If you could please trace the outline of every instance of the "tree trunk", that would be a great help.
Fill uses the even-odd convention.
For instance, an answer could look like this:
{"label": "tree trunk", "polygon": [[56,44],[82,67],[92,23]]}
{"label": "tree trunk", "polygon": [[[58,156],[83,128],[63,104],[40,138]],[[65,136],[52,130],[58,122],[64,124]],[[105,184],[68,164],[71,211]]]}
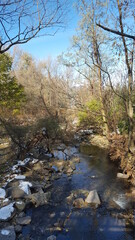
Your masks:
{"label": "tree trunk", "polygon": [[134,129],[134,124],[133,113],[132,96],[133,77],[132,69],[133,57],[134,47],[134,43],[133,46],[132,59],[132,63],[130,63],[129,59],[129,55],[128,48],[126,43],[125,38],[123,34],[124,33],[123,24],[122,12],[121,5],[119,1],[120,0],[117,0],[117,4],[119,13],[119,22],[122,36],[123,46],[124,46],[125,60],[128,72],[128,96],[127,109],[127,113],[129,122],[128,137],[128,148],[131,152],[135,152],[135,146]]}
{"label": "tree trunk", "polygon": [[135,145],[134,130],[134,124],[133,113],[132,98],[131,100],[132,96],[131,94],[132,88],[132,73],[129,72],[128,77],[128,111],[129,127],[129,136],[128,147],[131,152],[134,152],[135,150]]}
{"label": "tree trunk", "polygon": [[98,71],[99,79],[99,94],[101,105],[101,112],[103,121],[103,125],[105,129],[105,134],[108,134],[109,132],[108,124],[107,123],[107,119],[104,107],[103,97],[102,88],[102,79],[101,70],[99,67]]}

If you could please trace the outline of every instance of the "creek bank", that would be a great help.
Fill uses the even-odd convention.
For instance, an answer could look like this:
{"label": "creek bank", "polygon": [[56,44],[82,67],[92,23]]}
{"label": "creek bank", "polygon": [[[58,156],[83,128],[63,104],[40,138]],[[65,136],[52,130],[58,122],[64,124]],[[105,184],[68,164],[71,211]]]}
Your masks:
{"label": "creek bank", "polygon": [[[14,227],[14,231],[17,236],[17,239],[26,239],[26,237],[22,234],[25,227],[29,226],[32,220],[31,216],[29,213],[28,209],[33,208],[37,209],[42,207],[54,209],[54,212],[49,213],[49,218],[51,218],[51,226],[48,226],[47,233],[47,237],[51,239],[56,239],[55,234],[51,236],[51,233],[56,233],[58,236],[58,232],[62,232],[66,228],[68,220],[73,213],[74,215],[74,210],[78,211],[77,209],[83,210],[87,212],[92,211],[90,205],[85,201],[93,188],[96,181],[100,181],[100,174],[98,173],[91,172],[91,175],[87,177],[86,189],[78,189],[72,190],[71,192],[66,190],[66,186],[72,186],[73,182],[75,181],[75,185],[79,184],[78,186],[81,188],[81,179],[76,177],[81,176],[86,174],[80,172],[82,162],[80,162],[80,157],[78,154],[78,149],[73,146],[67,146],[64,144],[55,147],[54,151],[58,153],[55,159],[52,155],[48,157],[45,153],[41,158],[34,159],[33,157],[27,158],[22,161],[18,161],[12,168],[11,174],[7,174],[1,187],[6,191],[5,198],[1,199],[1,209],[6,205],[12,204],[13,209],[14,207],[13,216],[11,213],[10,219],[6,219],[6,222],[0,222],[0,228],[3,229],[9,226],[9,225]],[[101,203],[97,211],[102,212],[102,208],[104,208],[105,200],[101,191],[99,187],[97,192],[101,199]],[[61,205],[64,204],[64,209],[61,209],[58,219],[56,209],[59,204]],[[18,194],[18,187],[20,190],[22,195],[16,198],[16,194]],[[45,234],[45,230],[40,225],[40,230],[42,234]],[[66,158],[61,159],[61,152],[65,154]],[[65,187],[61,191],[61,183]],[[66,208],[69,208],[70,210],[67,215]],[[69,154],[71,148],[72,154]],[[88,182],[93,183],[90,186]],[[124,212],[123,211],[120,206],[120,211]],[[29,235],[27,239],[31,239]],[[82,183],[86,182],[83,179]],[[107,212],[108,208],[104,211]],[[74,179],[78,179],[77,182]],[[16,188],[17,192],[14,192]],[[101,153],[99,151],[99,156]],[[45,213],[47,214],[47,210]]]}
{"label": "creek bank", "polygon": [[[13,230],[17,236],[17,239],[22,239],[18,237],[21,237],[22,233],[22,226],[28,225],[31,221],[31,217],[26,215],[26,211],[31,205],[38,207],[47,204],[53,204],[51,198],[51,191],[54,180],[60,179],[63,174],[65,174],[70,178],[76,168],[76,164],[80,161],[76,155],[78,152],[77,148],[73,146],[67,146],[63,144],[63,150],[62,145],[55,149],[55,158],[53,157],[46,158],[46,154],[42,156],[42,160],[38,159],[35,159],[31,157],[27,158],[22,161],[18,160],[16,164],[12,166],[9,173],[5,175],[0,189],[0,229],[6,229],[13,226],[12,236],[14,237]],[[9,238],[4,236],[2,239],[7,239]],[[63,151],[63,155],[59,154]],[[60,158],[64,156],[64,159]],[[11,236],[10,232],[8,236]]]}
{"label": "creek bank", "polygon": [[118,168],[118,170],[117,177],[129,182],[134,188],[134,190],[129,192],[134,198],[135,184],[135,156],[132,154],[128,154],[126,158],[125,157],[128,148],[127,147],[127,139],[123,135],[113,134],[115,133],[111,134],[110,133],[109,140],[104,136],[96,135],[92,134],[86,135],[86,139],[85,137],[84,140],[80,145],[80,149],[81,151],[93,156],[97,154],[97,150],[101,155],[105,154],[108,155],[110,160],[117,164]]}

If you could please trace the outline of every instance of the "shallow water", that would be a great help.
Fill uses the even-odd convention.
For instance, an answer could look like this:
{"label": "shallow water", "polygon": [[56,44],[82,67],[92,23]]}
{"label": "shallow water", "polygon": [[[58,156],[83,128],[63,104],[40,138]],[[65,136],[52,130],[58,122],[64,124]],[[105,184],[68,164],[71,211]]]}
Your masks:
{"label": "shallow water", "polygon": [[[134,208],[134,202],[126,197],[125,193],[129,190],[129,186],[125,180],[116,179],[117,171],[117,167],[107,159],[107,155],[105,151],[100,151],[94,147],[93,156],[89,155],[92,153],[92,149],[88,149],[87,145],[87,155],[85,155],[85,149],[81,149],[83,153],[79,153],[80,163],[76,165],[76,170],[70,179],[66,175],[54,182],[52,190],[52,196],[53,204],[30,209],[27,211],[27,215],[31,215],[32,219],[31,225],[27,227],[24,227],[23,232],[24,236],[30,235],[32,240],[45,240],[49,236],[53,234],[57,236],[57,240],[62,240],[66,239],[75,240],[85,240],[89,239],[94,240],[135,240],[135,232],[134,227],[130,224],[128,220],[118,218],[116,213],[125,213],[129,212],[135,213]],[[80,190],[86,190],[90,191],[96,189],[100,197],[102,203],[100,207],[96,209],[91,208],[75,209],[72,205],[67,205],[66,198],[73,192]],[[109,203],[113,198],[120,207],[120,210],[116,209],[109,209]],[[62,230],[54,228],[55,223],[58,223]],[[82,197],[81,194],[76,197]],[[111,215],[115,214],[115,216]]]}

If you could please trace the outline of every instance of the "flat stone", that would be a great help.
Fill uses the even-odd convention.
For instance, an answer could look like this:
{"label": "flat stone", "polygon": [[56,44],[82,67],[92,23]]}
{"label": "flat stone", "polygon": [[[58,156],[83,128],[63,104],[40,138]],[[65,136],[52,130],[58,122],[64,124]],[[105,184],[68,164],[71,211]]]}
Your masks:
{"label": "flat stone", "polygon": [[15,204],[13,203],[8,204],[10,205],[5,206],[0,209],[0,221],[7,221],[11,219],[15,210],[13,206]]}
{"label": "flat stone", "polygon": [[16,223],[20,225],[26,225],[30,224],[31,220],[31,217],[29,216],[25,216],[27,217],[17,218],[16,219]]}
{"label": "flat stone", "polygon": [[0,188],[0,199],[4,199],[6,196],[6,191],[2,188]]}
{"label": "flat stone", "polygon": [[7,227],[3,229],[0,230],[0,240],[15,240],[16,239],[16,235],[14,229],[14,227],[12,226],[8,226],[10,227]]}
{"label": "flat stone", "polygon": [[98,194],[96,190],[92,190],[94,191],[90,191],[89,194],[85,200],[86,203],[100,205],[101,203],[100,199],[99,198]]}
{"label": "flat stone", "polygon": [[117,178],[128,179],[129,177],[129,175],[128,174],[118,173],[117,174]]}
{"label": "flat stone", "polygon": [[27,177],[23,175],[18,175],[14,177],[16,178],[14,179],[19,180],[23,180]]}

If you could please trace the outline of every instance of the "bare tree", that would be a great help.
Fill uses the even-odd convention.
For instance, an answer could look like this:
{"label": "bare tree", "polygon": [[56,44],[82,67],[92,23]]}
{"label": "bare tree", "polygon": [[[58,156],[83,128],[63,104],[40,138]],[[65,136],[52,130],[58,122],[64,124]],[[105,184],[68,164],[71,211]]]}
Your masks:
{"label": "bare tree", "polygon": [[12,46],[25,43],[38,36],[52,34],[50,35],[54,35],[58,29],[58,28],[63,26],[64,16],[67,9],[67,4],[68,0],[51,0],[53,1],[48,0],[44,1],[45,0],[15,0],[17,1],[9,0],[1,0],[0,3],[0,53],[3,53],[10,49]]}

